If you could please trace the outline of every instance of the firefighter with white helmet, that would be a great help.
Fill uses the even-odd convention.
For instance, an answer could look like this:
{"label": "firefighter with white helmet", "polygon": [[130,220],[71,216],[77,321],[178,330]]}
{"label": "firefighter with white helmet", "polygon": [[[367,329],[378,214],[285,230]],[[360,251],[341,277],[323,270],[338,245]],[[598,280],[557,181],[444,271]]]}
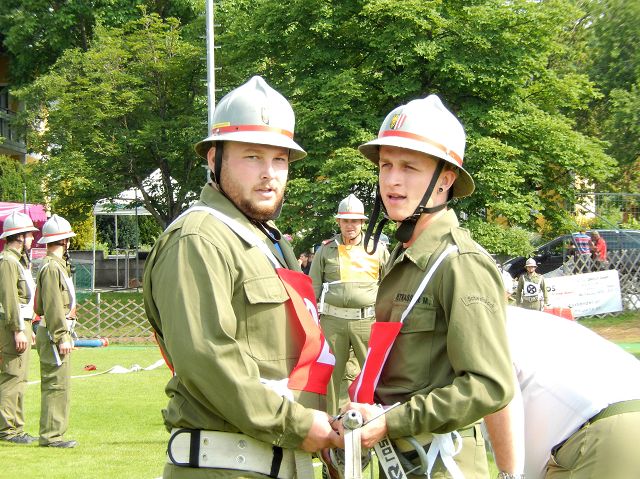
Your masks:
{"label": "firefighter with white helmet", "polygon": [[525,263],[526,272],[521,275],[518,280],[518,284],[516,290],[516,305],[520,307],[539,311],[543,310],[544,306],[548,304],[548,295],[544,279],[544,277],[536,272],[537,264],[534,258],[528,258]]}
{"label": "firefighter with white helmet", "polygon": [[[208,161],[212,181],[203,188],[199,201],[172,223],[160,237],[147,258],[144,276],[144,300],[148,319],[155,330],[161,350],[175,373],[166,387],[169,403],[163,413],[166,427],[171,431],[164,477],[282,477],[314,477],[310,452],[341,442],[324,411],[326,389],[334,360],[318,326],[310,278],[301,272],[293,250],[272,221],[280,214],[290,162],[303,158],[306,153],[293,139],[295,118],[289,102],[257,75],[222,98],[216,107],[211,134],[195,146],[197,153]],[[220,454],[219,450],[234,450],[246,446],[241,463],[234,454]]]}
{"label": "firefighter with white helmet", "polygon": [[[384,405],[401,404],[366,425],[361,432],[363,446],[370,447],[387,436],[401,456],[381,464],[383,471],[410,460],[413,477],[430,474],[435,477],[488,477],[484,443],[478,425],[484,416],[501,408],[512,398],[514,388],[505,328],[505,306],[501,276],[493,259],[472,240],[468,231],[460,227],[454,211],[446,207],[451,199],[471,195],[475,184],[464,167],[465,133],[461,124],[435,94],[395,108],[386,116],[377,138],[359,147],[361,153],[379,167],[379,191],[377,205],[384,207],[385,217],[396,223],[399,243],[393,251],[380,283],[376,303],[376,322],[372,330],[369,358],[383,357],[382,365],[378,371],[364,371],[353,392],[354,402],[348,406],[361,411],[365,421],[379,415],[379,407],[361,403],[368,400]],[[387,342],[378,339],[377,331],[394,331]],[[359,395],[369,387],[374,389],[372,399]],[[432,455],[437,458],[433,463],[426,459]],[[379,224],[374,239],[382,232]],[[373,224],[378,213],[374,207]],[[368,235],[374,230],[370,224]]]}
{"label": "firefighter with white helmet", "polygon": [[5,240],[5,246],[0,258],[0,436],[0,440],[7,441],[16,444],[29,444],[37,439],[24,431],[24,394],[28,372],[31,346],[34,341],[32,326],[34,311],[35,283],[31,273],[30,250],[34,238],[33,232],[38,231],[28,215],[17,211],[10,214],[4,221],[2,234],[0,238]]}
{"label": "firefighter with white helmet", "polygon": [[67,431],[70,411],[70,356],[73,349],[72,335],[76,320],[76,298],[68,251],[71,237],[76,236],[69,222],[61,216],[53,214],[42,227],[42,236],[37,243],[46,245],[47,252],[37,276],[37,289],[35,311],[41,318],[36,335],[36,344],[40,359],[41,385],[41,405],[39,445],[43,447],[72,448],[77,445],[77,441],[64,439],[64,435]]}
{"label": "firefighter with white helmet", "polygon": [[364,205],[354,194],[350,194],[340,202],[335,216],[340,232],[331,238],[324,241],[316,253],[310,272],[315,294],[318,299],[318,306],[322,328],[336,358],[336,363],[328,393],[328,412],[334,414],[339,411],[340,401],[346,402],[346,398],[339,397],[341,381],[345,375],[345,369],[352,348],[358,362],[361,367],[366,356],[370,331],[375,315],[375,301],[381,269],[388,258],[388,252],[385,246],[377,249],[375,255],[367,255],[364,245],[363,225],[367,217],[364,213]]}

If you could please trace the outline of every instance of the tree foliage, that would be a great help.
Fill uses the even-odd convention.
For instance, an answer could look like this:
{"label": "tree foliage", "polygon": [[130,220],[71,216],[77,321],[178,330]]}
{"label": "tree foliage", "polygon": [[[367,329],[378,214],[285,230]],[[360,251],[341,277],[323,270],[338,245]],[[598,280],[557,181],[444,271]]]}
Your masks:
{"label": "tree foliage", "polygon": [[584,45],[583,35],[573,27],[583,13],[569,1],[424,1],[356,0],[333,2],[326,0],[295,0],[285,4],[271,0],[254,2],[229,2],[222,5],[221,60],[225,87],[233,87],[255,72],[263,75],[292,101],[298,117],[297,136],[309,152],[309,158],[294,164],[287,207],[283,210],[283,224],[295,224],[304,234],[317,240],[328,235],[337,201],[351,191],[360,191],[366,204],[371,205],[376,176],[354,147],[374,137],[384,116],[397,105],[436,92],[464,124],[468,139],[465,166],[476,180],[477,193],[457,205],[472,217],[501,217],[511,224],[531,228],[536,224],[535,210],[548,218],[548,231],[564,228],[567,205],[572,204],[577,185],[604,181],[615,172],[615,161],[604,153],[604,143],[577,131],[575,118],[598,94],[587,76],[565,66],[564,59],[573,58]]}
{"label": "tree foliage", "polygon": [[10,202],[23,202],[26,192],[26,199],[28,203],[42,203],[44,199],[40,183],[41,179],[39,170],[36,164],[23,164],[7,156],[0,155],[0,200]]}
{"label": "tree foliage", "polygon": [[41,75],[45,74],[64,52],[69,49],[78,49],[85,52],[90,48],[97,24],[109,27],[120,27],[130,21],[140,17],[141,8],[158,14],[161,18],[176,17],[188,22],[195,18],[202,2],[193,0],[2,0],[0,11],[0,30],[4,37],[4,45],[11,56],[11,72],[12,84],[18,86],[28,84]]}
{"label": "tree foliage", "polygon": [[[135,187],[141,189],[144,204],[160,224],[165,224],[175,217],[194,196],[194,192],[203,181],[204,172],[192,148],[193,139],[201,136],[206,129],[202,121],[206,117],[200,80],[204,75],[201,49],[193,45],[176,19],[163,20],[156,14],[148,14],[119,28],[98,27],[91,46],[87,51],[66,50],[50,71],[16,94],[26,103],[23,123],[31,125],[29,141],[30,148],[47,152],[44,162],[47,172],[47,183],[55,203],[61,206],[69,203],[94,204],[97,199],[114,196],[124,189]],[[157,168],[161,174],[161,184],[147,185],[145,178]]]}
{"label": "tree foliage", "polygon": [[[621,0],[546,0],[542,2],[487,0],[347,0],[340,2],[325,0],[227,0],[216,4],[217,34],[217,81],[223,95],[257,73],[291,100],[297,116],[296,136],[310,156],[292,165],[285,207],[278,224],[294,237],[294,244],[304,250],[336,231],[334,216],[339,201],[353,191],[371,212],[378,179],[375,166],[360,156],[356,146],[374,137],[384,116],[397,105],[435,92],[461,120],[467,133],[465,165],[476,181],[476,194],[455,204],[455,209],[466,212],[479,238],[506,235],[497,224],[506,224],[554,236],[571,228],[570,212],[576,192],[620,178],[637,179],[638,105],[638,82],[637,44],[623,40],[637,37],[638,3]],[[164,226],[195,196],[205,175],[191,147],[205,132],[204,50],[201,0],[84,0],[72,2],[44,2],[40,0],[4,0],[9,8],[0,13],[0,24],[17,73],[30,83],[21,93],[28,105],[23,122],[37,128],[46,119],[45,132],[31,135],[29,144],[46,152],[47,184],[57,204],[85,208],[96,200],[132,186],[141,187],[144,177],[159,167],[163,178],[156,191],[145,190],[145,205]],[[526,234],[503,238],[507,245],[490,244],[493,253],[515,252]],[[616,160],[624,167],[618,175]]]}
{"label": "tree foliage", "polygon": [[600,189],[606,190],[640,193],[640,51],[637,47],[640,42],[640,3],[626,0],[589,0],[581,2],[587,13],[582,21],[589,47],[590,54],[580,66],[590,77],[603,95],[592,101],[582,130],[598,136],[608,142],[607,152],[620,162],[620,177],[612,184],[603,184]]}

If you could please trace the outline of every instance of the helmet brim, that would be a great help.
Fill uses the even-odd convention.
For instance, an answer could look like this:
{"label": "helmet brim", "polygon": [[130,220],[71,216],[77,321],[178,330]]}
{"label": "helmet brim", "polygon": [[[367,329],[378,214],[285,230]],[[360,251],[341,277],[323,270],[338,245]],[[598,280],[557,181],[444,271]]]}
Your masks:
{"label": "helmet brim", "polygon": [[271,132],[231,132],[233,133],[217,134],[212,135],[197,143],[194,148],[197,154],[202,158],[207,159],[207,154],[213,143],[217,141],[232,141],[265,145],[285,148],[290,151],[289,161],[292,162],[303,158],[308,154],[295,141],[283,135],[278,135]]}
{"label": "helmet brim", "polygon": [[44,236],[40,238],[37,242],[39,244],[46,244],[58,241],[67,238],[74,237],[77,235],[73,232],[68,232],[70,233],[64,233],[56,235],[51,235],[46,237]]}
{"label": "helmet brim", "polygon": [[454,160],[451,157],[445,156],[441,150],[423,142],[407,138],[399,137],[385,137],[377,138],[358,147],[360,153],[375,164],[378,165],[379,161],[379,150],[380,146],[390,146],[420,152],[444,160],[458,168],[458,177],[453,185],[453,197],[460,198],[471,195],[475,189],[475,185],[473,180],[469,173]]}
{"label": "helmet brim", "polygon": [[32,226],[28,226],[26,227],[17,229],[13,231],[9,231],[5,232],[0,235],[0,239],[3,239],[9,236],[11,236],[27,232],[39,231],[38,228]]}
{"label": "helmet brim", "polygon": [[337,219],[361,219],[365,220],[369,218],[368,217],[362,214],[352,213],[346,213],[344,214],[339,214],[335,215],[336,220]]}

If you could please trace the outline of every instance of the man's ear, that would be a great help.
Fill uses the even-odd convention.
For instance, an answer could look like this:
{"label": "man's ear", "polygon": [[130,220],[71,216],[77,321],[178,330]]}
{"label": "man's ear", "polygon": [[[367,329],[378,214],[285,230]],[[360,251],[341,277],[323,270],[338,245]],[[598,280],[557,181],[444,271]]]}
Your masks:
{"label": "man's ear", "polygon": [[215,156],[216,148],[215,144],[212,144],[207,153],[207,162],[210,170],[213,172],[215,171]]}
{"label": "man's ear", "polygon": [[457,174],[451,170],[446,170],[441,173],[440,177],[441,179],[440,186],[444,191],[448,191],[452,187],[454,183],[457,178]]}

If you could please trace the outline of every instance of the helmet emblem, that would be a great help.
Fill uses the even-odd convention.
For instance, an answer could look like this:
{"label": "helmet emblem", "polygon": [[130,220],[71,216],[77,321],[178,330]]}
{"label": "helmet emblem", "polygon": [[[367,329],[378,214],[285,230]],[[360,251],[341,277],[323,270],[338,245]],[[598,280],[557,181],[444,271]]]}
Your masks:
{"label": "helmet emblem", "polygon": [[401,128],[404,123],[406,119],[406,115],[404,114],[397,114],[392,117],[390,124],[390,129],[394,129]]}
{"label": "helmet emblem", "polygon": [[267,107],[262,107],[261,112],[261,118],[263,122],[264,123],[268,125],[269,123],[269,113]]}

